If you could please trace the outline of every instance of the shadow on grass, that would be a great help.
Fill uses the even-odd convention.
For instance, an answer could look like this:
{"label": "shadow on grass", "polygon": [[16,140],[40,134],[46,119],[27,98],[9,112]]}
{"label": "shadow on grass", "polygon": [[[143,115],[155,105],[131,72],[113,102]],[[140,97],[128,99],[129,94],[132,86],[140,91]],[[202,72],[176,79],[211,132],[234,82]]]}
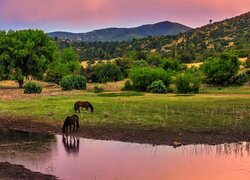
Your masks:
{"label": "shadow on grass", "polygon": [[118,97],[122,96],[126,97],[131,96],[144,96],[145,93],[139,92],[125,92],[121,93],[105,93],[99,94],[96,96],[103,97]]}

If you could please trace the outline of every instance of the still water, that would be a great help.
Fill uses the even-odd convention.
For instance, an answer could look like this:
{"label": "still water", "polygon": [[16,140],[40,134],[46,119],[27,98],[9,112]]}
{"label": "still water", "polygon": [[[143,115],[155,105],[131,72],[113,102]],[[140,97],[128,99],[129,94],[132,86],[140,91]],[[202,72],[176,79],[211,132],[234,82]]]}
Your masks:
{"label": "still water", "polygon": [[0,130],[0,161],[7,161],[14,164],[23,164],[26,168],[48,174],[53,174],[61,179],[76,180],[94,179],[95,180],[183,180],[218,180],[250,180],[250,143],[246,142],[214,145],[215,146],[200,144],[183,146],[176,148],[169,146],[155,146],[144,144],[138,144],[110,141],[95,140],[71,137],[65,137],[58,135],[47,135],[14,131]]}

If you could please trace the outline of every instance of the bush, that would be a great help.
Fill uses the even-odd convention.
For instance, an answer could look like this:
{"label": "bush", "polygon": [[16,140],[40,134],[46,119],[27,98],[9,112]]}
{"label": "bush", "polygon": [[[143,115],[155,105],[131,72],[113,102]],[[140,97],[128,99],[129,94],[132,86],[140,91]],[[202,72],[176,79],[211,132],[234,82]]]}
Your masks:
{"label": "bush", "polygon": [[85,77],[86,76],[74,75],[67,75],[69,76],[65,76],[61,79],[60,84],[61,88],[62,86],[62,90],[70,90],[75,89],[79,90],[82,89],[86,89],[86,85],[87,81]]}
{"label": "bush", "polygon": [[200,86],[201,82],[198,73],[196,73],[191,71],[187,71],[183,73],[177,75],[175,82],[176,82],[176,87],[178,92],[181,93],[198,93],[199,91]]}
{"label": "bush", "polygon": [[247,59],[245,63],[246,63],[246,68],[250,68],[250,55],[248,55]]}
{"label": "bush", "polygon": [[95,72],[97,82],[101,83],[117,81],[122,79],[123,78],[122,73],[120,69],[117,65],[110,63],[99,63],[101,64],[97,64],[94,68],[94,74]]}
{"label": "bush", "polygon": [[208,82],[216,84],[225,85],[227,85],[231,83],[233,78],[237,75],[238,72],[240,67],[240,63],[237,57],[237,56],[234,55],[229,53],[225,53],[221,55],[220,58],[210,58],[206,60],[202,66],[202,69],[208,80]]}
{"label": "bush", "polygon": [[73,89],[79,90],[86,89],[87,80],[86,80],[85,76],[81,75],[75,75],[70,77],[74,78],[73,79],[73,83],[74,85]]}
{"label": "bush", "polygon": [[62,90],[72,90],[74,88],[74,84],[72,76],[68,75],[69,76],[65,76],[61,79],[60,84],[61,88],[62,86]]}
{"label": "bush", "polygon": [[168,72],[167,72],[160,68],[153,68],[145,67],[143,68],[135,68],[131,69],[129,73],[129,77],[133,83],[133,89],[139,91],[147,91],[148,87],[152,84],[152,82],[159,80],[163,80],[162,81],[166,87],[168,87],[171,81],[171,74]]}
{"label": "bush", "polygon": [[93,89],[94,93],[100,93],[104,91],[104,88],[100,86],[94,86],[94,91]]}
{"label": "bush", "polygon": [[46,73],[45,79],[43,79],[47,82],[56,82],[54,83],[59,84],[63,76],[63,74],[62,73],[51,70],[48,70]]}
{"label": "bush", "polygon": [[125,83],[123,89],[122,87],[122,91],[134,90],[133,89],[133,87],[130,80],[127,80]]}
{"label": "bush", "polygon": [[154,93],[166,93],[166,87],[162,81],[160,80],[152,82],[152,84],[148,87],[148,91]]}
{"label": "bush", "polygon": [[40,94],[42,91],[42,86],[33,82],[28,82],[28,83],[24,85],[24,93],[27,94],[36,94],[34,93]]}
{"label": "bush", "polygon": [[240,86],[249,81],[249,75],[245,73],[241,73],[243,74],[239,74],[239,75],[235,77],[234,81],[234,85],[236,85]]}

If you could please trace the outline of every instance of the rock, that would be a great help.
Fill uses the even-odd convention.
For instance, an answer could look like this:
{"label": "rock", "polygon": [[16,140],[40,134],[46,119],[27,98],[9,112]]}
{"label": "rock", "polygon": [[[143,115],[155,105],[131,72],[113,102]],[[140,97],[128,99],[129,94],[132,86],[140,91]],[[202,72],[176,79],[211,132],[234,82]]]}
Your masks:
{"label": "rock", "polygon": [[178,141],[174,141],[172,144],[174,148],[177,147],[178,147],[182,145],[182,143]]}

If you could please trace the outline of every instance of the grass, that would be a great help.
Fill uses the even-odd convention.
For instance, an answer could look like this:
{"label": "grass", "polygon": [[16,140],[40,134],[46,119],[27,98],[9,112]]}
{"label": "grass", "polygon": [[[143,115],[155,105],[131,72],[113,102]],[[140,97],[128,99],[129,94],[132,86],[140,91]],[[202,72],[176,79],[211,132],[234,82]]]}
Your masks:
{"label": "grass", "polygon": [[[56,122],[63,122],[66,116],[73,114],[73,105],[76,100],[88,100],[93,104],[95,111],[93,114],[82,111],[79,115],[80,119],[80,124],[90,126],[117,128],[128,129],[163,129],[167,131],[183,131],[198,132],[229,133],[233,132],[246,133],[250,133],[250,94],[225,94],[230,89],[226,89],[220,94],[212,94],[215,90],[209,89],[210,94],[185,95],[167,94],[154,94],[130,92],[109,93],[97,94],[89,92],[75,91],[70,91],[63,95],[45,96],[39,96],[24,99],[20,98],[0,101],[0,117],[9,114],[19,116],[30,116],[35,117],[41,121]],[[233,91],[240,91],[236,89]]]}

